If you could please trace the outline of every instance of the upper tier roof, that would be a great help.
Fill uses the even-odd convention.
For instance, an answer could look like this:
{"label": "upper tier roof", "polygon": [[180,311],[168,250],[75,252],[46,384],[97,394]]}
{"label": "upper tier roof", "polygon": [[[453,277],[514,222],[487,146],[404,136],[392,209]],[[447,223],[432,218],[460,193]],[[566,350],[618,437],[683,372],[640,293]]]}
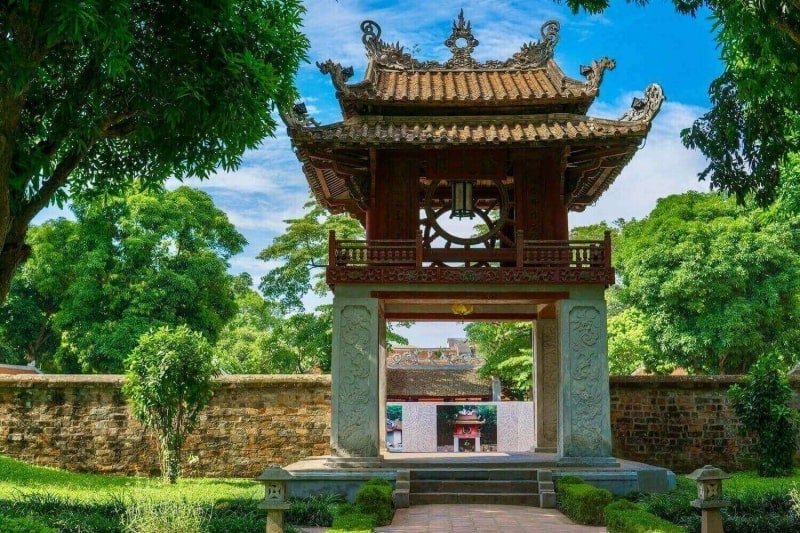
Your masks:
{"label": "upper tier roof", "polygon": [[649,85],[643,98],[634,98],[631,109],[615,120],[587,117],[588,108],[597,95],[605,71],[615,67],[615,62],[606,57],[580,69],[585,81],[568,78],[552,58],[560,27],[557,21],[547,21],[541,28],[541,40],[527,43],[508,60],[479,62],[470,55],[478,42],[461,12],[452,26],[452,33],[445,43],[454,55],[445,62],[416,60],[397,43],[389,44],[380,39],[381,29],[374,21],[363,21],[361,27],[369,61],[363,82],[347,84],[354,71],[330,60],[318,64],[322,72],[331,76],[344,117],[340,122],[323,126],[307,115],[304,104],[280,111],[315,198],[333,212],[347,211],[358,216],[366,209],[369,180],[377,151],[416,148],[492,148],[500,146],[516,149],[550,148],[566,150],[563,198],[568,209],[579,212],[599,198],[642,144],[665,98],[658,84]]}
{"label": "upper tier roof", "polygon": [[364,81],[354,84],[346,83],[353,74],[352,67],[345,68],[330,60],[317,64],[323,73],[331,75],[345,118],[360,114],[407,114],[407,109],[397,109],[410,105],[422,113],[431,113],[431,107],[456,107],[460,109],[484,105],[507,106],[511,112],[538,113],[545,108],[551,112],[565,112],[584,114],[598,93],[604,71],[615,67],[615,61],[604,58],[580,69],[586,81],[580,81],[567,77],[553,60],[553,51],[558,40],[559,22],[550,20],[541,27],[541,40],[523,45],[521,50],[505,61],[478,62],[470,54],[479,43],[472,34],[470,22],[465,22],[462,11],[454,22],[451,36],[445,42],[454,56],[445,62],[415,60],[399,43],[387,43],[380,39],[381,30],[377,23],[365,20],[361,27],[369,61]]}

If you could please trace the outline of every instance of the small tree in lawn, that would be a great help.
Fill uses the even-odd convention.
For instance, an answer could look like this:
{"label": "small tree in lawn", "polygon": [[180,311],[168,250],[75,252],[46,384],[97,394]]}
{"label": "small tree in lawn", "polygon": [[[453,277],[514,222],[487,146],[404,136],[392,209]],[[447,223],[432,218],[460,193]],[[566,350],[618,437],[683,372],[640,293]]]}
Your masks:
{"label": "small tree in lawn", "polygon": [[200,413],[213,396],[213,378],[220,373],[212,355],[212,348],[201,334],[182,325],[175,328],[163,327],[140,336],[138,344],[126,360],[127,373],[123,390],[131,402],[134,415],[147,427],[157,431],[162,476],[166,482],[175,483],[181,469],[181,451],[186,438],[196,427]]}

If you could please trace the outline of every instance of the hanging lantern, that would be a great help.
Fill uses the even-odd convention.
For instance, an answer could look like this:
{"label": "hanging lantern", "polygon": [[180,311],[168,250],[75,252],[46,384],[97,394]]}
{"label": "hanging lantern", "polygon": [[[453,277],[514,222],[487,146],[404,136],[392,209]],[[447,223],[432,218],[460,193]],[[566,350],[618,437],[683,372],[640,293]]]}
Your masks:
{"label": "hanging lantern", "polygon": [[453,181],[451,185],[452,198],[450,219],[456,217],[460,219],[467,217],[471,219],[474,217],[473,206],[473,184],[469,181]]}

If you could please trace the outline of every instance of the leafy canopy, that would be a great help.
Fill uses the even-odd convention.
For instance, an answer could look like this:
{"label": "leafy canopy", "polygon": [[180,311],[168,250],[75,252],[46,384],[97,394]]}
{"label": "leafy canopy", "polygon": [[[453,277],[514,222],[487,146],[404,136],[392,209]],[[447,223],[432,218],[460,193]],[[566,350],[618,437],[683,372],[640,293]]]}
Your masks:
{"label": "leafy canopy", "polygon": [[268,247],[261,251],[258,258],[266,261],[273,260],[283,261],[282,265],[273,269],[261,279],[260,288],[267,299],[278,302],[288,311],[304,310],[302,298],[310,292],[322,296],[328,293],[328,288],[325,283],[324,272],[328,259],[328,235],[331,230],[335,231],[337,239],[364,239],[364,229],[358,221],[347,214],[335,215],[329,214],[318,204],[313,199],[303,205],[304,211],[302,218],[285,220],[287,227],[286,232],[276,237]]}
{"label": "leafy canopy", "polygon": [[147,189],[160,185],[169,177],[210,176],[217,168],[232,169],[239,164],[242,153],[275,132],[276,123],[271,111],[274,106],[290,106],[296,95],[292,80],[299,63],[304,60],[308,42],[299,30],[303,8],[299,0],[216,1],[199,3],[187,0],[160,2],[149,0],[66,0],[55,2],[32,0],[0,3],[0,149],[0,303],[5,299],[13,272],[31,251],[24,243],[28,226],[35,215],[53,201],[61,204],[69,197],[78,200],[119,193],[139,179]]}
{"label": "leafy canopy", "polygon": [[616,259],[617,272],[622,276],[621,301],[644,313],[646,329],[657,350],[652,364],[669,363],[700,373],[743,373],[764,353],[776,351],[789,362],[794,356],[799,334],[794,324],[798,316],[798,292],[800,288],[800,220],[796,218],[779,218],[771,211],[749,210],[719,195],[691,192],[660,199],[648,218],[625,226]]}
{"label": "leafy canopy", "polygon": [[[51,370],[120,373],[123,369],[123,361],[142,334],[154,327],[187,324],[213,342],[224,325],[236,312],[231,276],[227,272],[229,258],[242,250],[246,242],[206,193],[186,186],[172,191],[150,192],[138,190],[103,202],[83,203],[75,206],[76,221],[60,219],[32,229],[33,254],[14,283],[10,298],[0,310],[0,314],[11,319],[4,331],[4,343],[38,361]],[[27,339],[23,332],[33,332]]]}
{"label": "leafy canopy", "polygon": [[532,329],[530,323],[516,322],[475,322],[467,325],[465,329],[469,342],[476,346],[476,356],[485,358],[486,362],[479,372],[483,378],[496,377],[500,380],[505,395],[518,400],[529,399],[532,391],[533,368],[532,355]]}
{"label": "leafy canopy", "polygon": [[306,373],[316,370],[330,373],[332,332],[329,306],[312,313],[305,312],[284,316],[280,305],[266,300],[258,293],[251,289],[252,280],[247,273],[237,277],[235,284],[237,313],[221,332],[214,348],[223,369],[229,373],[262,374],[279,374]]}
{"label": "leafy canopy", "polygon": [[136,346],[125,361],[126,373],[123,391],[130,400],[133,412],[146,428],[154,429],[158,438],[163,478],[174,484],[180,472],[182,447],[186,438],[197,426],[200,413],[213,397],[213,379],[219,372],[211,347],[203,336],[184,325],[173,327],[162,327],[140,336]]}
{"label": "leafy canopy", "polygon": [[791,407],[792,390],[780,359],[768,354],[754,364],[741,383],[733,386],[729,389],[728,394],[737,416],[746,431],[756,432],[758,437],[758,449],[757,470],[759,475],[765,477],[780,477],[792,474],[794,457],[797,447],[798,423],[798,415]]}

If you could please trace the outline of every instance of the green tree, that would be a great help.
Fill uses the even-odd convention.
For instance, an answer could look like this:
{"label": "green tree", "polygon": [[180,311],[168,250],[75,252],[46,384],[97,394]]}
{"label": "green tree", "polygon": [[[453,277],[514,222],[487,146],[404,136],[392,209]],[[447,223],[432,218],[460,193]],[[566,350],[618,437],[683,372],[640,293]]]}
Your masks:
{"label": "green tree", "polygon": [[657,373],[665,373],[673,369],[674,365],[670,367],[664,367],[658,358],[657,353],[647,332],[646,325],[646,315],[634,307],[626,307],[614,315],[609,314],[607,324],[609,374],[614,375],[630,375],[641,366]]}
{"label": "green tree", "polygon": [[467,325],[465,329],[469,342],[476,346],[476,356],[485,358],[486,362],[479,372],[483,378],[496,377],[500,379],[504,395],[517,400],[529,399],[531,395],[533,367],[532,358],[532,331],[530,323],[517,322],[475,322]]}
{"label": "green tree", "polygon": [[[741,203],[750,194],[762,205],[772,202],[781,191],[787,188],[786,177],[800,152],[800,86],[797,81],[800,70],[800,4],[795,0],[672,0],[679,12],[694,15],[701,6],[709,7],[715,20],[716,37],[725,67],[723,74],[712,83],[709,89],[712,109],[681,134],[686,147],[699,148],[708,159],[708,166],[700,175],[701,179],[709,179],[711,186],[734,195]],[[566,0],[566,4],[575,12],[582,8],[591,13],[600,13],[609,6],[610,0]],[[627,0],[639,5],[646,5],[649,0]]]}
{"label": "green tree", "polygon": [[[47,222],[32,232],[33,255],[21,271],[20,279],[3,309],[4,313],[16,310],[16,300],[33,290],[40,309],[15,323],[29,322],[24,331],[40,327],[58,338],[56,351],[52,352],[53,344],[38,343],[38,349],[27,353],[28,357],[42,361],[52,370],[94,372],[122,372],[124,359],[133,348],[139,336],[153,327],[184,324],[203,333],[212,343],[236,310],[227,260],[241,249],[246,242],[206,193],[185,186],[172,191],[155,193],[140,191],[94,203],[79,204],[75,208],[77,221],[59,220]],[[19,332],[5,339],[18,343]]]}
{"label": "green tree", "polygon": [[313,371],[330,372],[332,333],[329,306],[320,306],[315,313],[296,313],[286,316],[278,303],[268,301],[251,288],[252,280],[249,274],[240,274],[234,283],[238,311],[221,332],[214,348],[223,369],[230,373],[263,374],[278,374],[307,373]]}
{"label": "green tree", "polygon": [[742,378],[742,383],[733,386],[727,391],[735,411],[745,430],[756,432],[758,439],[758,459],[757,470],[760,476],[769,477],[777,477],[791,475],[795,453],[797,448],[798,416],[790,407],[792,391],[779,357],[767,354],[752,366],[748,375]]}
{"label": "green tree", "polygon": [[364,239],[364,229],[358,221],[347,214],[333,215],[327,213],[315,201],[311,200],[304,205],[305,212],[301,218],[286,220],[287,226],[286,232],[275,238],[272,243],[259,254],[259,260],[279,260],[284,263],[271,271],[261,279],[260,288],[267,299],[278,302],[287,310],[299,311],[304,309],[302,298],[310,292],[322,296],[327,295],[329,290],[325,282],[324,271],[328,261],[328,235],[330,230],[334,230],[338,239]]}
{"label": "green tree", "polygon": [[212,349],[202,334],[193,331],[184,325],[176,327],[162,327],[141,336],[136,346],[125,361],[126,373],[123,391],[129,399],[134,414],[146,428],[154,430],[157,436],[161,461],[162,477],[170,483],[175,483],[180,473],[182,462],[182,449],[186,438],[196,427],[200,413],[213,397],[213,379],[220,372],[212,356]]}
{"label": "green tree", "polygon": [[774,352],[782,353],[789,364],[800,334],[794,325],[798,315],[798,290],[800,286],[800,219],[776,217],[773,211],[749,210],[719,195],[690,192],[661,199],[651,214],[643,220],[625,225],[615,264],[623,280],[620,297],[622,302],[644,312],[647,331],[657,349],[653,365],[662,363],[681,366],[691,371],[703,373],[744,373],[763,353]]}
{"label": "green tree", "polygon": [[159,2],[147,0],[66,0],[55,2],[32,0],[0,3],[0,162],[0,302],[4,301],[15,269],[26,260],[31,250],[25,243],[29,222],[52,201],[61,205],[68,196],[76,199],[119,193],[138,178],[152,188],[170,177],[209,176],[220,166],[227,170],[237,167],[244,151],[276,131],[271,108],[291,105],[296,95],[292,79],[309,43],[299,30],[303,8],[299,0],[242,1],[228,0],[202,3],[186,0]]}

